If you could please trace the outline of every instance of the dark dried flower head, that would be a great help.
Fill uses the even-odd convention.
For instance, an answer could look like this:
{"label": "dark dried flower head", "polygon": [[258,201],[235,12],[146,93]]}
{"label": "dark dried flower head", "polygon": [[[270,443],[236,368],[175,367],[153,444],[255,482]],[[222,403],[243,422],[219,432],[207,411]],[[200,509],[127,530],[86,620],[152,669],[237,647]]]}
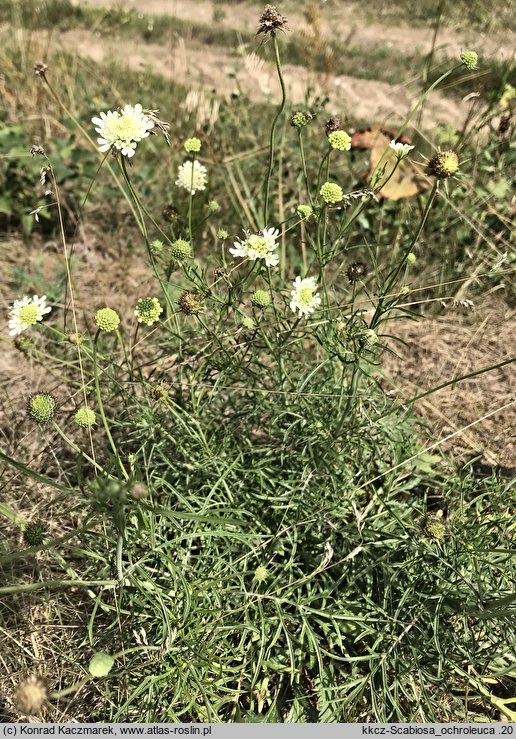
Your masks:
{"label": "dark dried flower head", "polygon": [[16,710],[20,713],[27,715],[35,715],[43,708],[48,699],[48,688],[46,683],[39,675],[31,675],[19,684],[14,694],[14,703]]}
{"label": "dark dried flower head", "polygon": [[37,155],[40,155],[45,156],[45,152],[44,148],[40,145],[35,144],[31,146],[30,153],[33,157]]}
{"label": "dark dried flower head", "polygon": [[159,382],[151,387],[149,390],[149,395],[152,400],[158,403],[161,403],[166,405],[170,398],[171,390],[171,384],[164,382]]}
{"label": "dark dried flower head", "polygon": [[506,115],[501,117],[498,127],[498,133],[501,137],[506,135],[510,128],[511,118],[511,114],[509,113]]}
{"label": "dark dried flower head", "polygon": [[190,291],[185,291],[178,300],[180,311],[186,315],[195,315],[203,311],[204,307],[204,300],[201,294]]}
{"label": "dark dried flower head", "polygon": [[34,521],[34,522],[27,524],[23,532],[23,538],[26,544],[30,546],[38,546],[42,545],[47,537],[47,528],[45,524],[40,521]]}
{"label": "dark dried flower head", "polygon": [[361,279],[367,275],[367,268],[366,264],[360,261],[354,261],[348,268],[346,273],[349,280],[352,284],[357,282]]}
{"label": "dark dried flower head", "polygon": [[179,213],[177,209],[171,204],[164,207],[162,211],[162,216],[164,220],[173,223],[177,223],[179,219]]}
{"label": "dark dried flower head", "polygon": [[36,75],[44,78],[46,74],[48,67],[45,63],[41,62],[38,62],[33,65],[34,72]]}
{"label": "dark dried flower head", "polygon": [[340,120],[337,118],[330,118],[325,124],[325,132],[327,136],[332,133],[342,128]]}
{"label": "dark dried flower head", "polygon": [[260,19],[257,34],[264,33],[270,33],[273,37],[277,30],[282,30],[287,21],[286,18],[281,15],[275,6],[266,5]]}

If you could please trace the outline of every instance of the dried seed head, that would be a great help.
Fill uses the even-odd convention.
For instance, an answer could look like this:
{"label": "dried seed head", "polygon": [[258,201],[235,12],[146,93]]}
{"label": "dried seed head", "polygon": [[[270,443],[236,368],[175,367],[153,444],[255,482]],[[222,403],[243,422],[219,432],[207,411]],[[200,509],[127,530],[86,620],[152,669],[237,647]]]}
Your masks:
{"label": "dried seed head", "polygon": [[48,67],[45,63],[41,62],[36,62],[33,66],[34,73],[38,76],[45,78],[46,72],[48,68]]}
{"label": "dried seed head", "polygon": [[424,535],[429,538],[439,541],[443,539],[446,533],[446,526],[438,512],[435,514],[429,514],[426,519],[424,526]]}
{"label": "dried seed head", "polygon": [[257,34],[264,33],[270,33],[271,36],[275,36],[276,30],[282,30],[287,21],[286,18],[281,15],[275,6],[266,5],[260,19]]}
{"label": "dried seed head", "polygon": [[136,500],[140,500],[148,497],[149,492],[147,486],[142,482],[136,482],[133,486],[130,492],[131,497]]}
{"label": "dried seed head", "polygon": [[180,311],[186,315],[196,315],[204,310],[204,298],[198,293],[190,291],[185,291],[178,300]]}
{"label": "dried seed head", "polygon": [[457,154],[453,151],[437,152],[429,161],[427,167],[427,173],[440,179],[445,179],[456,174],[459,168],[459,160]]}
{"label": "dried seed head", "polygon": [[39,675],[31,675],[19,684],[14,695],[14,703],[16,710],[20,713],[27,715],[35,715],[43,708],[48,699],[48,687],[45,681]]}
{"label": "dried seed head", "polygon": [[179,219],[179,212],[171,203],[163,208],[162,212],[162,216],[164,220],[170,223],[177,223]]}
{"label": "dried seed head", "polygon": [[360,261],[354,261],[348,268],[346,273],[350,283],[354,284],[367,275],[368,270],[366,264]]}
{"label": "dried seed head", "polygon": [[83,343],[84,339],[84,335],[79,332],[70,332],[67,336],[67,340],[72,344],[76,346],[80,346]]}
{"label": "dried seed head", "polygon": [[149,390],[149,395],[152,400],[158,403],[161,403],[166,405],[170,398],[171,388],[171,384],[164,382],[160,382],[152,386]]}
{"label": "dried seed head", "polygon": [[336,131],[341,130],[341,124],[339,118],[330,118],[325,124],[325,132],[327,136]]}

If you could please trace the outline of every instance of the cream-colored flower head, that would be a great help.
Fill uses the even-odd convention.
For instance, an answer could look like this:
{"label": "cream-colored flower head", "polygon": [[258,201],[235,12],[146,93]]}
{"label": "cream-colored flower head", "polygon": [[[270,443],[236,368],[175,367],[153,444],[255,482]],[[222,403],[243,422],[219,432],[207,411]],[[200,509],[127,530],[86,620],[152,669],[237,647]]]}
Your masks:
{"label": "cream-colored flower head", "polygon": [[298,275],[293,283],[293,289],[291,292],[291,298],[290,307],[293,312],[297,312],[299,317],[302,317],[313,313],[321,303],[321,299],[317,292],[317,282],[315,277],[302,278]]}
{"label": "cream-colored flower head", "polygon": [[149,132],[155,125],[153,121],[143,110],[141,103],[134,106],[128,104],[118,111],[109,111],[105,113],[101,112],[99,117],[93,117],[91,121],[95,124],[97,133],[101,136],[97,139],[100,152],[106,152],[113,148],[129,158],[134,155],[137,144],[144,138],[149,136]]}
{"label": "cream-colored flower head", "polygon": [[405,157],[415,146],[399,142],[393,139],[390,143],[389,146],[395,153],[398,158],[401,159]]}
{"label": "cream-colored flower head", "polygon": [[206,167],[196,160],[192,161],[187,161],[180,165],[178,169],[177,179],[175,184],[187,190],[193,194],[198,191],[201,191],[205,189],[207,182],[207,172]]}
{"label": "cream-colored flower head", "polygon": [[39,297],[35,294],[32,298],[27,296],[15,301],[11,307],[8,318],[9,335],[14,336],[18,335],[31,326],[42,320],[44,315],[50,312],[51,308],[46,306],[46,295]]}
{"label": "cream-colored flower head", "polygon": [[275,252],[278,248],[279,244],[277,240],[279,236],[279,231],[273,227],[268,229],[263,229],[259,234],[250,234],[245,231],[246,237],[244,240],[234,242],[234,248],[229,249],[230,253],[236,257],[247,258],[252,261],[258,259],[264,259],[267,266],[276,266],[279,262],[279,255]]}

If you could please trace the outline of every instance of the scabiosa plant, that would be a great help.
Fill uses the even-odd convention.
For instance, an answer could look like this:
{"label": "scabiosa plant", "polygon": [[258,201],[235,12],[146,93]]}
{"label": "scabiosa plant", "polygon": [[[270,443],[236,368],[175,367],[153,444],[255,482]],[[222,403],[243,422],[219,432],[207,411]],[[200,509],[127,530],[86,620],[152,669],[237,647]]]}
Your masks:
{"label": "scabiosa plant", "polygon": [[185,291],[180,297],[178,301],[179,308],[182,313],[186,315],[196,315],[204,310],[204,300],[201,294],[191,291]]}
{"label": "scabiosa plant", "polygon": [[169,253],[171,260],[178,262],[182,262],[192,257],[193,251],[191,243],[183,239],[179,239],[175,241],[170,245]]}
{"label": "scabiosa plant", "polygon": [[196,160],[185,162],[179,166],[176,181],[176,185],[185,189],[193,194],[206,188],[207,180],[207,172],[206,167]]}
{"label": "scabiosa plant", "polygon": [[317,281],[315,277],[302,278],[298,275],[293,282],[293,288],[291,292],[291,298],[290,307],[293,312],[297,313],[299,317],[307,316],[315,311],[321,303],[321,298],[316,291],[317,289]]}
{"label": "scabiosa plant", "polygon": [[135,308],[134,313],[139,323],[143,323],[150,326],[158,321],[163,309],[159,301],[156,297],[147,297],[139,299]]}
{"label": "scabiosa plant", "polygon": [[160,240],[156,239],[151,242],[150,241],[149,248],[152,254],[157,255],[161,254],[164,248],[164,243]]}
{"label": "scabiosa plant", "polygon": [[374,346],[378,341],[378,337],[376,333],[373,329],[367,329],[362,333],[361,339],[366,347],[370,347]]}
{"label": "scabiosa plant", "polygon": [[184,143],[184,148],[186,152],[191,153],[196,153],[200,152],[202,145],[200,139],[196,137],[192,137],[187,139]]}
{"label": "scabiosa plant", "polygon": [[335,204],[342,201],[343,197],[343,190],[341,186],[335,183],[329,182],[325,182],[320,189],[320,194],[324,202],[328,204]]}
{"label": "scabiosa plant", "polygon": [[349,151],[351,147],[351,138],[348,133],[341,129],[330,132],[328,136],[328,141],[332,149],[335,149],[341,151]]}
{"label": "scabiosa plant", "polygon": [[96,416],[95,412],[91,409],[84,406],[77,410],[74,416],[74,420],[77,425],[84,429],[91,428],[95,424],[96,420]]}
{"label": "scabiosa plant", "polygon": [[42,521],[36,521],[27,524],[23,532],[23,536],[24,542],[30,546],[39,546],[43,544],[47,537],[47,527]]}
{"label": "scabiosa plant", "polygon": [[474,51],[470,50],[463,50],[460,55],[460,59],[463,65],[469,70],[473,70],[477,69],[478,58],[478,54]]}
{"label": "scabiosa plant", "polygon": [[267,229],[263,229],[261,233],[255,234],[249,234],[249,232],[245,232],[246,236],[244,240],[234,242],[234,248],[229,249],[230,253],[235,257],[247,258],[252,261],[258,259],[264,259],[266,266],[277,266],[279,262],[279,255],[275,252],[278,248],[279,244],[277,240],[279,236],[279,230],[272,228]]}
{"label": "scabiosa plant", "polygon": [[137,144],[144,138],[148,137],[150,131],[155,125],[153,120],[149,117],[140,104],[133,105],[127,105],[120,110],[105,113],[101,112],[99,117],[91,118],[98,134],[99,151],[104,152],[110,151],[119,152],[130,159],[135,153]]}
{"label": "scabiosa plant", "polygon": [[429,161],[427,167],[427,173],[439,179],[446,179],[456,174],[459,168],[459,160],[457,154],[453,151],[437,152]]}
{"label": "scabiosa plant", "polygon": [[389,143],[389,148],[394,151],[398,159],[402,159],[407,156],[410,151],[415,148],[414,146],[401,142],[397,141],[394,139]]}
{"label": "scabiosa plant", "polygon": [[251,300],[252,305],[256,308],[263,310],[267,308],[271,304],[272,300],[270,292],[262,289],[258,289],[253,293]]}
{"label": "scabiosa plant", "polygon": [[27,409],[29,418],[36,423],[40,425],[45,425],[54,419],[57,409],[57,401],[53,395],[46,393],[35,393],[29,399]]}
{"label": "scabiosa plant", "polygon": [[313,114],[297,111],[291,114],[290,123],[292,127],[300,129],[308,125],[313,118]]}
{"label": "scabiosa plant", "polygon": [[219,240],[224,241],[229,237],[228,231],[222,228],[218,228],[216,235]]}
{"label": "scabiosa plant", "polygon": [[39,297],[33,294],[33,298],[26,296],[21,299],[15,301],[11,307],[8,318],[9,336],[17,336],[28,328],[43,320],[44,315],[48,314],[52,309],[46,305],[46,295]]}
{"label": "scabiosa plant", "polygon": [[107,332],[111,332],[117,329],[120,323],[120,318],[116,311],[108,307],[97,310],[95,317],[95,321],[98,328],[102,331]]}

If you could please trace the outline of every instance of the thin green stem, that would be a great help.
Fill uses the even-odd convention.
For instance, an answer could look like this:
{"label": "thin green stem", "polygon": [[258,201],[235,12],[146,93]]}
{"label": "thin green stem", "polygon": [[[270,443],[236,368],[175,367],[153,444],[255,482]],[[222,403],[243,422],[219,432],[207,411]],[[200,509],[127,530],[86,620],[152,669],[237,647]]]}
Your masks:
{"label": "thin green stem", "polygon": [[265,229],[268,223],[269,215],[270,186],[274,162],[275,140],[275,136],[277,124],[284,110],[286,101],[286,91],[285,84],[281,68],[281,64],[277,39],[273,34],[273,41],[275,56],[276,67],[280,83],[282,96],[281,102],[271,127],[269,150],[269,160],[267,173],[264,188],[264,201],[263,224]]}

